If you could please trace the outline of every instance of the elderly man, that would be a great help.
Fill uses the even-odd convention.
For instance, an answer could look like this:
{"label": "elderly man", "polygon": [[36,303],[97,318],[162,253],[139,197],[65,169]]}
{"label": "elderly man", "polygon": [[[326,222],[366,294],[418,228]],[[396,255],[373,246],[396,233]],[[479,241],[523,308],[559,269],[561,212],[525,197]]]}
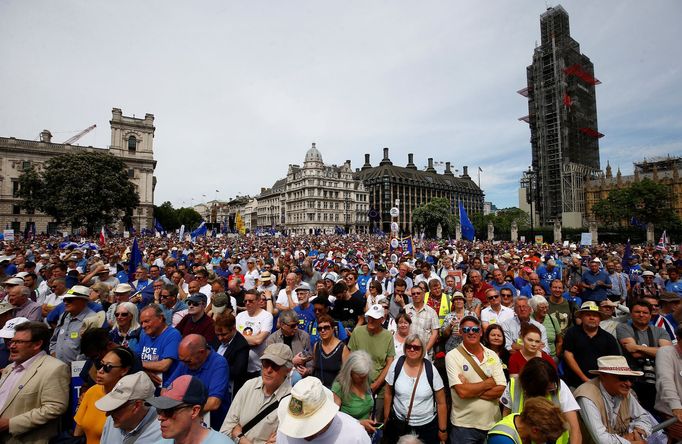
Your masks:
{"label": "elderly man", "polygon": [[42,315],[44,319],[48,314],[58,305],[63,301],[63,298],[67,291],[66,280],[64,277],[59,277],[57,278],[52,278],[49,282],[48,286],[52,292],[47,295],[42,306]]}
{"label": "elderly man", "polygon": [[309,332],[312,325],[315,321],[314,307],[310,302],[311,290],[310,286],[305,282],[301,282],[296,289],[296,296],[298,300],[298,305],[295,306],[293,310],[297,313],[299,321],[299,328],[306,332]]}
{"label": "elderly man", "polygon": [[45,444],[58,433],[59,416],[66,412],[68,405],[70,374],[68,366],[59,360],[47,355],[44,351],[50,338],[48,327],[41,322],[27,322],[16,326],[14,336],[9,344],[11,364],[4,369],[0,378],[0,438],[0,442],[11,444],[21,444],[26,443]]}
{"label": "elderly man", "polygon": [[505,337],[506,348],[512,352],[516,352],[522,348],[522,345],[518,342],[522,323],[528,322],[538,327],[541,333],[541,338],[543,345],[543,350],[549,354],[549,349],[547,335],[545,326],[531,318],[532,310],[528,298],[524,296],[518,296],[516,300],[514,308],[515,316],[505,321],[501,324]]}
{"label": "elderly man", "polygon": [[161,396],[148,399],[147,403],[156,408],[163,438],[170,439],[177,444],[233,444],[232,440],[214,430],[205,428],[203,424],[202,408],[207,401],[207,391],[201,380],[194,376],[184,375],[176,379],[168,388],[161,391]]}
{"label": "elderly man", "polygon": [[601,269],[602,264],[599,258],[594,257],[590,262],[588,270],[583,273],[580,285],[582,289],[581,297],[583,301],[593,301],[598,303],[607,298],[607,291],[612,288],[612,283],[609,275],[607,271]]}
{"label": "elderly man", "polygon": [[[515,314],[513,309],[506,307],[502,305],[500,292],[504,290],[499,290],[494,287],[486,290],[486,298],[489,305],[481,310],[480,315],[484,332],[490,324],[500,324],[514,317]],[[513,290],[508,288],[504,288],[505,291],[509,292]]]}
{"label": "elderly man", "polygon": [[53,335],[50,342],[50,353],[55,357],[70,365],[74,361],[82,359],[80,351],[81,328],[86,318],[97,315],[96,313],[88,307],[89,297],[89,288],[75,284],[64,296],[64,312],[59,318]]}
{"label": "elderly man", "polygon": [[208,343],[212,343],[215,341],[214,322],[212,318],[206,314],[207,300],[206,294],[198,293],[194,293],[186,299],[188,310],[187,315],[178,323],[176,327],[183,337],[192,334],[199,334],[205,337]]}
{"label": "elderly man", "polygon": [[235,396],[220,431],[242,444],[252,444],[274,443],[278,426],[277,408],[281,402],[287,402],[286,396],[290,393],[291,387],[288,376],[292,366],[293,353],[290,348],[284,344],[271,344],[265,350],[261,358],[262,364],[262,376],[248,380]]}
{"label": "elderly man", "polygon": [[108,444],[156,443],[164,444],[173,442],[162,438],[160,426],[157,420],[157,412],[155,408],[146,404],[144,401],[154,396],[155,387],[145,372],[138,372],[133,374],[122,377],[116,385],[113,390],[95,402],[95,406],[107,415],[100,442]]}
{"label": "elderly man", "polygon": [[208,398],[203,407],[203,412],[210,412],[210,426],[217,431],[222,424],[228,410],[230,402],[229,385],[230,374],[226,359],[221,355],[211,350],[203,336],[196,334],[189,334],[180,342],[178,350],[179,364],[169,378],[169,385],[182,375],[191,375],[200,379],[208,391]]}
{"label": "elderly man", "polygon": [[292,384],[296,384],[298,380],[312,373],[313,367],[312,355],[310,345],[311,343],[309,334],[299,328],[299,318],[297,314],[294,310],[285,310],[279,314],[280,328],[269,336],[266,342],[266,346],[275,343],[284,343],[292,349],[293,356],[293,363],[296,371],[292,375]]}
{"label": "elderly man", "polygon": [[[367,351],[372,358],[373,366],[370,372],[371,390],[376,396],[377,421],[381,421],[383,416],[384,385],[386,376],[395,356],[395,350],[392,333],[383,328],[385,312],[381,305],[376,304],[371,306],[365,315],[367,324],[356,327],[353,331],[348,346],[351,351],[362,350]],[[433,318],[431,324],[438,334],[438,325],[437,318]],[[420,297],[423,305],[423,296]],[[413,317],[413,327],[415,322]],[[431,308],[432,313],[435,314]]]}
{"label": "elderly man", "polygon": [[480,272],[476,270],[470,270],[467,277],[467,282],[471,284],[474,288],[474,296],[480,300],[483,305],[487,305],[486,294],[487,290],[491,288],[491,285],[484,281]]}
{"label": "elderly man", "polygon": [[576,387],[585,382],[589,381],[588,372],[597,368],[597,362],[599,357],[610,355],[620,354],[620,349],[616,338],[600,327],[600,322],[608,317],[601,312],[594,302],[589,301],[582,304],[581,308],[575,314],[576,318],[580,320],[580,324],[569,328],[566,332],[563,343],[564,351],[563,358],[565,363],[564,370],[564,380],[570,387]]}
{"label": "elderly man", "polygon": [[674,416],[677,418],[677,423],[666,429],[671,442],[677,442],[682,439],[682,377],[682,334],[682,326],[678,326],[674,333],[678,342],[674,345],[661,347],[656,355],[656,392],[655,409],[665,420]]}
{"label": "elderly man", "polygon": [[42,313],[41,306],[30,299],[31,293],[31,289],[23,285],[21,286],[16,286],[9,289],[8,296],[8,301],[15,307],[15,317],[24,317],[32,321],[42,321]]}
{"label": "elderly man", "polygon": [[286,287],[280,290],[276,298],[275,304],[277,311],[282,311],[288,309],[292,309],[298,304],[297,293],[296,295],[297,281],[298,279],[296,273],[290,273],[285,276]]}
{"label": "elderly man", "polygon": [[139,348],[142,367],[156,385],[166,385],[168,378],[178,365],[178,347],[182,338],[179,332],[174,328],[166,325],[163,310],[157,304],[150,304],[140,312],[140,323],[143,331],[140,336]]}
{"label": "elderly man", "polygon": [[597,368],[589,372],[600,376],[582,384],[573,394],[581,408],[580,413],[583,422],[588,433],[583,433],[583,442],[604,444],[619,443],[645,443],[657,421],[640,405],[636,398],[631,392],[632,380],[636,377],[643,376],[642,372],[631,370],[625,358],[621,356],[607,355],[599,358]]}
{"label": "elderly man", "polygon": [[506,379],[504,375],[502,364],[496,353],[481,344],[482,330],[480,321],[474,316],[465,316],[460,323],[460,333],[463,342],[460,346],[447,353],[445,360],[448,378],[451,387],[452,407],[450,418],[453,428],[450,433],[450,443],[455,444],[483,444],[486,439],[487,433],[501,417],[498,402],[506,387]]}

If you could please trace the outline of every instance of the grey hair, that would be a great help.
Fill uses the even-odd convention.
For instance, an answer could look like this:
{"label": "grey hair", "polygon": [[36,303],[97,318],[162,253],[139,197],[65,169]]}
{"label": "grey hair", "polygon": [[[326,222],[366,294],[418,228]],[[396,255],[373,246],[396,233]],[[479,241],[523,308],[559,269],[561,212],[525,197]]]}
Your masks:
{"label": "grey hair", "polygon": [[25,286],[21,286],[21,294],[22,296],[28,298],[26,299],[30,299],[31,295],[32,292],[30,288]]}
{"label": "grey hair", "polygon": [[410,434],[404,435],[399,438],[397,442],[397,444],[424,444],[415,433],[410,433]]}
{"label": "grey hair", "polygon": [[279,315],[279,319],[282,324],[288,324],[294,322],[298,323],[299,319],[298,315],[294,310],[288,309],[289,310],[282,311]]}
{"label": "grey hair", "polygon": [[122,302],[118,304],[116,309],[120,308],[124,308],[131,316],[131,324],[129,330],[130,332],[140,327],[138,316],[138,311],[137,307],[134,303],[128,302]]}
{"label": "grey hair", "polygon": [[336,378],[336,382],[338,382],[341,388],[342,398],[347,398],[351,392],[352,382],[351,371],[359,375],[367,375],[363,392],[368,391],[371,383],[370,378],[371,377],[370,373],[373,367],[371,357],[366,351],[358,350],[351,353],[343,364]]}
{"label": "grey hair", "polygon": [[154,311],[156,317],[158,317],[164,320],[165,322],[165,314],[163,310],[160,305],[153,303],[151,303],[144,307],[140,312],[140,314],[145,311],[151,310]]}
{"label": "grey hair", "polygon": [[403,346],[403,353],[407,354],[406,353],[406,347],[408,344],[412,344],[413,342],[418,341],[422,348],[420,357],[423,358],[425,353],[425,345],[421,338],[418,334],[409,334],[404,341]]}
{"label": "grey hair", "polygon": [[547,300],[544,296],[540,295],[534,295],[533,297],[528,300],[530,306],[534,313],[536,311],[538,306],[541,305],[548,305],[548,301]]}
{"label": "grey hair", "polygon": [[531,313],[535,311],[534,310],[530,303],[530,299],[527,296],[523,295],[519,295],[515,300],[515,310],[516,308],[516,303],[521,300],[526,300],[528,303],[531,310]]}

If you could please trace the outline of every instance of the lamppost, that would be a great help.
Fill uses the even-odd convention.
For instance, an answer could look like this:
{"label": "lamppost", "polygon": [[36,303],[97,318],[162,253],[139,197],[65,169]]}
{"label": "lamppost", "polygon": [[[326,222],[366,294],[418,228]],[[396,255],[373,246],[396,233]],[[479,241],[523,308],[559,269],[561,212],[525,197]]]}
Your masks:
{"label": "lamppost", "polygon": [[534,217],[533,202],[535,201],[537,184],[537,172],[533,170],[531,166],[529,166],[527,171],[523,171],[523,176],[521,180],[521,185],[525,188],[526,192],[526,201],[530,206],[530,226],[532,242],[534,242],[535,237],[534,234]]}

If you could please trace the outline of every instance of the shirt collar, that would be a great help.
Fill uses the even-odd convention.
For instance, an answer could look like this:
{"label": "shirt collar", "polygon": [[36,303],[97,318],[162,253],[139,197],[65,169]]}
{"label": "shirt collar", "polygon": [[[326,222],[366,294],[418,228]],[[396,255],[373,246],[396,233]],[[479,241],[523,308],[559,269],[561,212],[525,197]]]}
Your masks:
{"label": "shirt collar", "polygon": [[134,429],[128,433],[124,432],[123,433],[124,436],[133,436],[139,434],[145,426],[151,422],[156,420],[157,413],[155,408],[152,405],[149,409],[146,415]]}
{"label": "shirt collar", "polygon": [[21,370],[18,371],[23,371],[30,367],[35,361],[45,355],[46,355],[46,351],[42,351],[37,354],[20,364],[14,363],[13,370],[13,371],[18,368],[17,367],[21,366]]}

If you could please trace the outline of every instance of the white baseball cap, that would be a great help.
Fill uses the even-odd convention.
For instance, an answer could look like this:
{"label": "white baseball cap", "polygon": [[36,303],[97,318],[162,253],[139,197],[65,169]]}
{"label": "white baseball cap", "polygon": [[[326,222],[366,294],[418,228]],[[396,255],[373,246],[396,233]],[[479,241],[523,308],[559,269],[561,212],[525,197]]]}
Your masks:
{"label": "white baseball cap", "polygon": [[22,317],[17,317],[7,321],[2,329],[0,329],[0,338],[8,339],[12,339],[15,334],[15,330],[18,325],[28,322],[30,322],[28,318]]}

